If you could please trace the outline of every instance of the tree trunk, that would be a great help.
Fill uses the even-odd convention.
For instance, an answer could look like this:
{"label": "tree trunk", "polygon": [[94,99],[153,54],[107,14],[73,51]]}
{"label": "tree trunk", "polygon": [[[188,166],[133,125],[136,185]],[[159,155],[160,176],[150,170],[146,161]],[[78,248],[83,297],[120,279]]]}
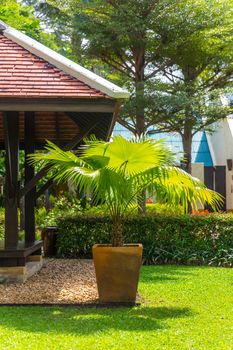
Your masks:
{"label": "tree trunk", "polygon": [[[187,127],[187,129],[185,126],[184,131],[183,137],[182,139],[183,143],[184,157],[185,158],[184,165],[183,169],[188,173],[191,174],[192,156],[192,131],[191,129]],[[188,207],[187,209],[190,214],[192,213],[192,208],[190,203],[188,203]]]}
{"label": "tree trunk", "polygon": [[118,218],[113,218],[113,223],[112,221],[113,226],[112,237],[112,246],[115,247],[123,246],[123,226],[121,218],[117,217]]}
{"label": "tree trunk", "polygon": [[187,173],[191,174],[192,153],[192,131],[191,129],[187,127],[184,128],[184,133],[182,139],[184,154],[185,161],[184,162],[184,169]]}
{"label": "tree trunk", "polygon": [[[140,77],[138,81],[137,80],[135,84],[136,104],[136,136],[140,137],[145,135],[146,131],[145,122],[144,100],[144,84],[143,77]],[[140,74],[144,75],[143,73]]]}
{"label": "tree trunk", "polygon": [[[191,105],[191,103],[185,106],[185,120],[183,134],[182,138],[185,161],[184,164],[184,169],[187,173],[191,174],[192,148],[192,133],[193,125],[195,125],[195,117],[193,117],[192,103]],[[189,65],[187,65],[183,72],[184,77],[186,86],[186,93],[191,102],[194,95],[195,91],[195,81],[198,75],[196,68]]]}
{"label": "tree trunk", "polygon": [[[137,80],[135,85],[136,95],[136,136],[140,137],[145,135],[146,131],[145,118],[144,97],[144,71],[142,71],[138,73],[138,82]],[[144,190],[141,195],[139,200],[138,201],[138,214],[141,215],[145,215],[146,213],[146,191]]]}

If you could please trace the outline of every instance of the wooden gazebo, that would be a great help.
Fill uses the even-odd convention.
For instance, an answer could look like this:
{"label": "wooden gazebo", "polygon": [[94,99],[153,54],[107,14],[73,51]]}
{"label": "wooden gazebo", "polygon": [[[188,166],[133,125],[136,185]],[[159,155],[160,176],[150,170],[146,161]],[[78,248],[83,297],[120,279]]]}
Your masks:
{"label": "wooden gazebo", "polygon": [[[34,213],[35,201],[51,184],[51,179],[38,192],[36,188],[37,182],[47,173],[48,168],[43,169],[35,175],[34,168],[27,163],[27,155],[44,146],[46,140],[51,140],[67,151],[76,148],[85,136],[93,134],[102,139],[108,139],[111,133],[118,110],[122,100],[128,97],[128,92],[111,83],[71,61],[0,21],[0,149],[6,149],[5,204],[5,241],[0,243],[0,279],[19,281],[23,281],[32,273],[41,268],[41,248],[42,242],[35,241],[35,218]],[[18,235],[18,210],[19,200],[25,196],[25,242],[19,242]],[[18,156],[19,148],[25,149],[25,182],[24,187],[18,185]]]}

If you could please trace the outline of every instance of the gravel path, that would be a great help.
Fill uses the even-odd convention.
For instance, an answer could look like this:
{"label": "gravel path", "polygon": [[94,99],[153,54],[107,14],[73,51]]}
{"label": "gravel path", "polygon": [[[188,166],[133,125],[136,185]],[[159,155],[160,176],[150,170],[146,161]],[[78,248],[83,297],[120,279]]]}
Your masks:
{"label": "gravel path", "polygon": [[36,274],[23,284],[18,284],[0,285],[0,304],[60,304],[91,303],[96,303],[98,298],[96,282],[94,268],[92,260],[82,260],[74,259],[70,260],[56,259],[46,259],[40,272]]}

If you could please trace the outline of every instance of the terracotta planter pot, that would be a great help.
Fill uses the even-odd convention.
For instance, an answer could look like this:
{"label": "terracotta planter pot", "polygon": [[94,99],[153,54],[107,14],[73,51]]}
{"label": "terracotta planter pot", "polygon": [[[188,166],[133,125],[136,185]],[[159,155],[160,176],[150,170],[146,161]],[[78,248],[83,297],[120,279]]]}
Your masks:
{"label": "terracotta planter pot", "polygon": [[142,252],[143,248],[141,244],[129,244],[122,247],[113,247],[109,245],[94,245],[92,249],[98,287],[99,299],[101,303],[135,303],[140,269],[142,258]]}

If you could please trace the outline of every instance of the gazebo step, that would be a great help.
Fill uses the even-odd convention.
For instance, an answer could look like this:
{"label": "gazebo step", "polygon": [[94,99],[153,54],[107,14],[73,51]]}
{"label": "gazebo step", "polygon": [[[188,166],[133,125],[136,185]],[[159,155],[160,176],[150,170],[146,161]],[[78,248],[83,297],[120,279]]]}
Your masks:
{"label": "gazebo step", "polygon": [[5,248],[5,243],[4,241],[0,241],[0,258],[4,257],[8,258],[12,257],[16,258],[17,257],[26,257],[41,249],[43,241],[35,241],[34,243],[30,244],[28,244],[23,241],[19,241],[17,247],[15,248]]}
{"label": "gazebo step", "polygon": [[0,268],[8,268],[25,267],[27,262],[40,262],[41,260],[41,253],[42,241],[37,241],[32,244],[25,244],[25,242],[18,242],[18,244],[16,248],[5,248],[4,245],[4,241],[0,241]]}
{"label": "gazebo step", "polygon": [[40,261],[35,261],[27,262],[25,266],[9,267],[0,267],[0,283],[23,283],[29,278],[36,273],[41,269],[43,264],[42,259],[38,260]]}

